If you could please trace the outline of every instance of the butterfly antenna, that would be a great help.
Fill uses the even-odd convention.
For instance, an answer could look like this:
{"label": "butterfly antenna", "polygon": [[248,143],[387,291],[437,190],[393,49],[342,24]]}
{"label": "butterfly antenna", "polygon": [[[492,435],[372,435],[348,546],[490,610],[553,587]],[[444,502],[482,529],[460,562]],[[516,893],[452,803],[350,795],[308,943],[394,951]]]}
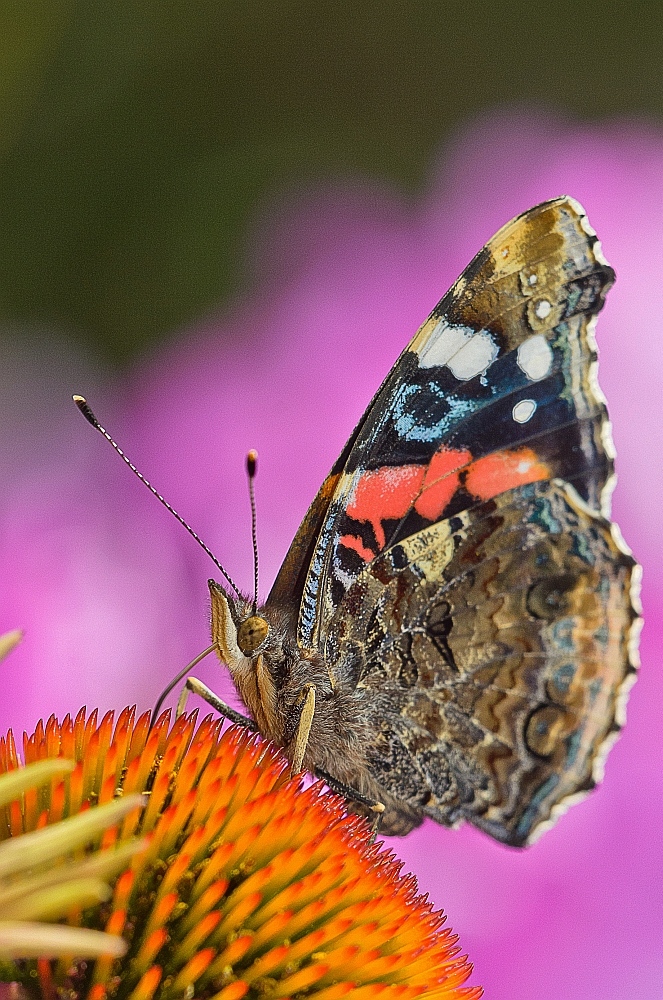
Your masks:
{"label": "butterfly antenna", "polygon": [[80,411],[89,423],[100,432],[131,470],[159,501],[176,519],[197,542],[215,564],[237,596],[241,598],[241,593],[225,569],[209,548],[185,520],[181,516],[150,483],[134,465],[98,420],[91,409],[85,398],[79,395],[74,395],[73,400]]}
{"label": "butterfly antenna", "polygon": [[251,511],[252,537],[254,568],[254,590],[253,615],[257,615],[258,597],[258,557],[257,534],[257,524],[255,498],[254,484],[257,468],[257,460],[258,456],[256,451],[252,449],[247,453],[246,463]]}

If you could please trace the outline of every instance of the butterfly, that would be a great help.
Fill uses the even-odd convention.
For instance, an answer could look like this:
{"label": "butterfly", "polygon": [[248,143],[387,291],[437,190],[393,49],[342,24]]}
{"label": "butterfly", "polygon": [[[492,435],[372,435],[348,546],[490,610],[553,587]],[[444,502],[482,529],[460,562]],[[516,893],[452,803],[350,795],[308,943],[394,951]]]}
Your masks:
{"label": "butterfly", "polygon": [[615,277],[580,204],[563,196],[538,205],[505,225],[476,256],[406,347],[371,402],[306,514],[263,607],[210,581],[213,646],[230,673],[257,730],[285,749],[295,770],[305,768],[347,794],[350,808],[365,813],[373,802],[383,808],[380,830],[387,835],[405,835],[427,817],[449,827],[467,821],[508,846],[530,844],[574,800],[600,781],[605,756],[625,720],[625,703],[637,666],[639,568],[608,514],[614,479],[614,451],[604,398],[598,386],[594,324]]}

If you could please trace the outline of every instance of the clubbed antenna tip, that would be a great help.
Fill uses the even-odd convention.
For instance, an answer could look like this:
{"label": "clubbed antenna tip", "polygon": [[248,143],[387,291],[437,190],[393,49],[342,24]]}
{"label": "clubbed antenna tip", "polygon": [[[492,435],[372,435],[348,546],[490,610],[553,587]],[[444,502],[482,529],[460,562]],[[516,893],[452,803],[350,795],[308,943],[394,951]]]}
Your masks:
{"label": "clubbed antenna tip", "polygon": [[79,410],[90,424],[99,430],[99,425],[97,420],[86,399],[80,395],[74,394],[72,398]]}

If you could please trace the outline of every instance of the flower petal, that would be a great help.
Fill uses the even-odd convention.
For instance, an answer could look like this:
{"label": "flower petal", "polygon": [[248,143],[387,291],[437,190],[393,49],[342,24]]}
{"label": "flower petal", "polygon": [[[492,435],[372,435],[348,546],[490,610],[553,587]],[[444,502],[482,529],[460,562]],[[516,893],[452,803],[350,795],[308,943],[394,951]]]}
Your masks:
{"label": "flower petal", "polygon": [[109,954],[119,957],[126,953],[127,947],[125,940],[95,930],[37,923],[0,921],[0,958],[19,958],[36,957],[47,958],[67,954],[82,957],[92,957]]}

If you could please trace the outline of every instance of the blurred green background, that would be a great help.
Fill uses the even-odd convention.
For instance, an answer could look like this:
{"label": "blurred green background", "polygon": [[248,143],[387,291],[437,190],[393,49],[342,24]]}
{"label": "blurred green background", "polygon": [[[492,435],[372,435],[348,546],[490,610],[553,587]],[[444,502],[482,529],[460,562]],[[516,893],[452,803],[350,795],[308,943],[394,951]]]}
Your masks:
{"label": "blurred green background", "polygon": [[121,367],[147,347],[220,306],[242,283],[245,233],[274,198],[302,183],[332,177],[363,174],[416,193],[434,154],[453,128],[480,111],[508,103],[534,103],[582,118],[598,120],[629,114],[658,119],[663,115],[663,4],[656,2],[461,3],[379,0],[344,2],[157,0],[151,2],[37,0],[0,6],[0,325],[56,329],[90,346],[102,358]]}

